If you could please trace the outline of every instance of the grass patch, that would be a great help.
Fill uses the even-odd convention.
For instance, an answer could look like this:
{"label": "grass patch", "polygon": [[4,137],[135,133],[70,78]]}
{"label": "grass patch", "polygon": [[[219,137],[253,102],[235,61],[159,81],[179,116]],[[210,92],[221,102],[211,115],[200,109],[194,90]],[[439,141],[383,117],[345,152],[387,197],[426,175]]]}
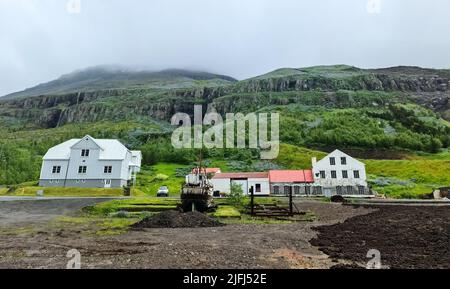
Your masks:
{"label": "grass patch", "polygon": [[[250,203],[250,198],[246,197],[244,200],[244,208],[237,208],[229,204],[229,199],[215,199],[214,201],[218,206],[217,212],[211,213],[211,216],[216,217],[221,222],[227,224],[287,224],[297,222],[313,221],[317,217],[311,212],[307,212],[303,215],[298,215],[291,217],[281,218],[259,217],[250,216],[247,212],[247,207]],[[267,197],[259,197],[255,199],[255,204],[266,205],[270,204],[287,205],[287,198]],[[325,201],[330,199],[323,198]]]}
{"label": "grass patch", "polygon": [[[374,190],[380,193],[393,198],[422,198],[431,193],[436,188],[450,185],[450,160],[434,159],[420,159],[418,160],[364,160],[368,174],[370,174],[370,180]],[[396,183],[390,184],[378,184],[379,178],[395,179],[399,181],[403,181],[403,184]]]}
{"label": "grass patch", "polygon": [[[47,197],[114,197],[123,196],[123,188],[73,188],[51,187],[23,186],[25,187],[19,186],[14,192],[8,193],[7,190],[1,190],[0,195],[15,196],[36,196],[37,191],[42,190],[44,191],[44,196]],[[131,192],[132,196],[143,196],[145,195],[140,189],[133,188]]]}
{"label": "grass patch", "polygon": [[327,153],[322,152],[287,144],[280,144],[280,151],[278,156],[275,161],[276,163],[285,167],[289,169],[311,169],[312,165],[312,157],[317,157],[317,160],[319,160],[327,155]]}
{"label": "grass patch", "polygon": [[241,217],[241,213],[235,207],[228,205],[220,205],[216,211],[217,212],[212,213],[212,216],[218,218],[239,218]]}
{"label": "grass patch", "polygon": [[57,218],[55,225],[61,227],[65,228],[69,226],[74,226],[78,228],[83,228],[83,232],[89,235],[93,234],[102,236],[107,235],[117,235],[125,233],[129,227],[140,220],[139,218],[105,218],[88,216],[72,217],[65,216]]}
{"label": "grass patch", "polygon": [[166,210],[171,209],[175,209],[179,203],[179,199],[159,198],[135,198],[131,199],[114,200],[100,203],[93,206],[85,208],[84,211],[92,215],[103,216],[111,215],[120,211],[139,212],[147,211],[150,212],[154,212]]}
{"label": "grass patch", "polygon": [[0,228],[0,235],[19,235],[26,236],[35,234],[38,230],[39,229],[34,226],[28,226],[24,227],[12,227]]}
{"label": "grass patch", "polygon": [[137,177],[137,186],[146,196],[150,196],[155,197],[159,188],[162,186],[167,186],[169,190],[169,196],[179,196],[181,188],[185,181],[184,176],[177,176],[176,170],[182,168],[186,168],[189,166],[185,165],[166,163],[158,163],[158,164],[151,166],[144,167]]}
{"label": "grass patch", "polygon": [[246,214],[242,214],[240,218],[218,218],[220,222],[227,224],[260,224],[264,225],[264,224],[268,225],[275,224],[288,224],[298,222],[311,222],[316,220],[316,216],[311,212],[307,212],[303,215],[298,215],[291,217],[281,218],[259,217],[254,217]]}

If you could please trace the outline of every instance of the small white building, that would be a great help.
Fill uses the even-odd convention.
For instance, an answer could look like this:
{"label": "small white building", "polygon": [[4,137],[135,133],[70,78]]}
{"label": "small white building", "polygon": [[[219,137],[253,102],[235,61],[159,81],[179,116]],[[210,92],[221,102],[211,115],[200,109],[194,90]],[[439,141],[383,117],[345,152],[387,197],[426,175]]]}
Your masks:
{"label": "small white building", "polygon": [[319,161],[316,161],[316,157],[312,159],[313,174],[314,180],[314,185],[322,188],[324,196],[341,195],[365,195],[369,194],[369,190],[367,186],[365,164],[354,158],[338,150],[337,149]]}
{"label": "small white building", "polygon": [[252,188],[255,195],[270,195],[269,176],[267,172],[251,172],[249,173],[216,173],[211,180],[211,182],[214,188],[214,191],[219,191],[220,193],[224,193],[229,194],[231,191],[231,184],[238,184],[242,186],[243,191],[245,195],[249,195]]}
{"label": "small white building", "polygon": [[111,139],[95,139],[88,135],[81,139],[72,139],[50,148],[43,158],[43,162],[40,176],[39,185],[45,187],[75,187],[98,188],[116,188],[125,186],[131,182],[135,181],[136,174],[140,171],[142,156],[140,151],[129,151],[123,144],[117,140]]}

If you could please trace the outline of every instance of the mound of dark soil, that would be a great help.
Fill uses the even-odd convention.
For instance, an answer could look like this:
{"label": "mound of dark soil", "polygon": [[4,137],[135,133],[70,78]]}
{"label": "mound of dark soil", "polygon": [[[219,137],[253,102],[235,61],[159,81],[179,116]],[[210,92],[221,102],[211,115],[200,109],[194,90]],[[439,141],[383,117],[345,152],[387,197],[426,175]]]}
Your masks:
{"label": "mound of dark soil", "polygon": [[344,197],[340,195],[336,195],[332,196],[330,200],[332,201],[330,202],[339,203],[344,203],[345,201]]}
{"label": "mound of dark soil", "polygon": [[450,268],[450,256],[449,252],[450,244],[450,206],[400,206],[388,205],[375,207],[379,210],[372,213],[351,218],[342,223],[329,226],[323,226],[315,228],[319,233],[316,239],[311,240],[311,244],[317,247],[326,254],[335,259],[344,259],[356,262],[367,262],[371,259],[367,257],[368,250],[375,249],[381,252],[381,265],[393,268],[416,268],[420,269],[437,268]]}
{"label": "mound of dark soil", "polygon": [[137,223],[133,227],[138,229],[143,228],[183,228],[206,227],[216,227],[225,225],[212,218],[199,212],[191,212],[183,213],[178,211],[172,210],[167,211],[148,217]]}

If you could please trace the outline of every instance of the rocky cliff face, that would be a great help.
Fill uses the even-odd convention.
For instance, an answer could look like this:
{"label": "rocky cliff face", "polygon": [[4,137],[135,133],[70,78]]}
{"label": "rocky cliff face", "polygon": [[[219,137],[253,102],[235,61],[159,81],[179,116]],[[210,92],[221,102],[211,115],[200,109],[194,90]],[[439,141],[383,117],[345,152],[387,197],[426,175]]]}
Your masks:
{"label": "rocky cliff face", "polygon": [[443,92],[448,90],[450,86],[450,78],[444,78],[437,75],[424,77],[420,76],[396,76],[384,74],[363,74],[350,77],[342,78],[336,78],[320,76],[309,76],[298,79],[288,77],[261,79],[248,80],[237,85],[237,92],[250,92],[273,91],[279,92],[296,90],[305,91],[318,89],[327,91],[346,90],[392,91],[413,92],[434,92],[438,91]]}
{"label": "rocky cliff face", "polygon": [[[205,112],[207,106],[213,106],[222,113],[244,109],[256,109],[263,106],[274,104],[281,105],[295,102],[313,105],[331,105],[337,107],[345,106],[347,99],[341,95],[340,91],[398,92],[402,97],[400,101],[412,101],[440,113],[446,120],[450,119],[450,78],[449,73],[439,73],[439,71],[428,71],[422,75],[415,73],[402,73],[398,70],[392,71],[387,70],[369,71],[358,70],[349,75],[312,73],[271,77],[255,78],[229,85],[210,87],[199,87],[183,89],[115,89],[90,92],[71,93],[60,95],[47,95],[14,100],[0,100],[0,117],[14,118],[27,121],[43,127],[54,127],[73,122],[90,122],[108,119],[128,119],[138,116],[145,116],[160,120],[169,120],[175,112],[193,113],[193,104],[202,104]],[[359,100],[358,106],[373,105],[383,105],[388,99],[376,97],[372,99]],[[304,95],[300,92],[314,92],[313,96]],[[297,92],[286,96],[282,93]],[[271,93],[277,93],[274,97]]]}

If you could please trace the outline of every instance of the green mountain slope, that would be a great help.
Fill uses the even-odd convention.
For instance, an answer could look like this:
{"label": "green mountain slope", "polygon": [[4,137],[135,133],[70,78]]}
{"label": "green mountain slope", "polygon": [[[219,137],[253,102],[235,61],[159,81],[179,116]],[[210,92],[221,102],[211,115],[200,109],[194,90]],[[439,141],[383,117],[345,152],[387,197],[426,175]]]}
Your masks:
{"label": "green mountain slope", "polygon": [[235,82],[236,80],[231,77],[209,73],[183,70],[176,69],[153,72],[154,71],[136,71],[113,66],[97,66],[64,75],[57,79],[25,90],[4,96],[2,99],[13,99],[44,95],[55,95],[71,93],[97,91],[115,89],[128,89],[137,88],[142,89],[151,88],[158,89],[181,88],[194,87],[200,85],[216,86]]}
{"label": "green mountain slope", "polygon": [[205,153],[212,164],[231,170],[262,170],[274,167],[308,168],[311,152],[319,156],[337,147],[366,161],[373,185],[381,192],[396,197],[421,196],[430,192],[433,187],[448,185],[450,131],[449,70],[437,70],[412,67],[400,67],[381,69],[364,69],[343,65],[303,68],[284,68],[260,76],[237,82],[228,77],[206,73],[197,73],[175,70],[152,73],[137,73],[89,70],[62,77],[58,80],[5,98],[0,98],[0,185],[36,180],[39,174],[40,158],[48,148],[66,139],[89,133],[95,137],[110,137],[120,139],[130,147],[143,150],[145,164],[149,165],[161,162],[190,164],[196,157],[193,151],[175,151],[170,144],[171,127],[168,122],[175,112],[193,113],[193,104],[202,104],[205,110],[213,108],[223,114],[230,112],[279,112],[281,117],[280,137],[283,144],[279,158],[271,163],[258,161],[258,150],[211,150]]}

